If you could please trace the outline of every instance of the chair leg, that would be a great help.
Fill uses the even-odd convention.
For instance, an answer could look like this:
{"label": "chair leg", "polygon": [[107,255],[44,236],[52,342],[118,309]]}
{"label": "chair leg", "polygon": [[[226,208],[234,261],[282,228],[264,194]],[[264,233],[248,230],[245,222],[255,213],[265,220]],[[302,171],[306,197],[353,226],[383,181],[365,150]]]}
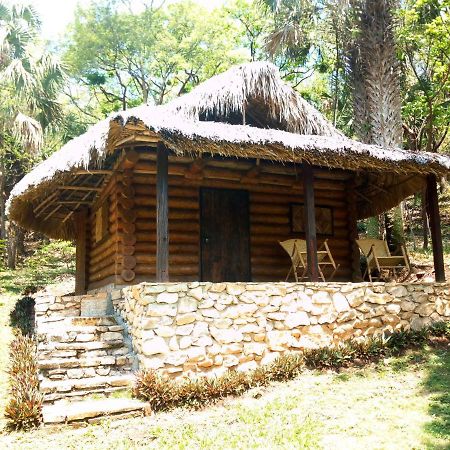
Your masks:
{"label": "chair leg", "polygon": [[332,281],[334,277],[335,273],[336,273],[340,266],[340,264],[336,264],[338,265],[335,267],[333,272],[332,272],[328,281]]}
{"label": "chair leg", "polygon": [[292,265],[289,271],[285,280],[285,282],[287,282],[289,278],[292,271]]}

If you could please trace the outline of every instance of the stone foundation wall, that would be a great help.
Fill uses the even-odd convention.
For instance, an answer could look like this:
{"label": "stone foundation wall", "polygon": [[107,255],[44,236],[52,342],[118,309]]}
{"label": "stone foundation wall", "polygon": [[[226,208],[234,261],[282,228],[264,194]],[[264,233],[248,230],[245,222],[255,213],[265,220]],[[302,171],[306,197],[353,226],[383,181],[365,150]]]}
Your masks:
{"label": "stone foundation wall", "polygon": [[178,375],[222,372],[231,367],[246,370],[271,361],[283,352],[336,344],[350,338],[359,339],[390,332],[402,328],[419,328],[432,322],[450,319],[450,284],[429,284],[341,283],[314,284],[310,283],[196,283],[144,283],[112,292],[114,308],[127,324],[134,350],[139,356],[140,367],[159,369],[165,374]]}

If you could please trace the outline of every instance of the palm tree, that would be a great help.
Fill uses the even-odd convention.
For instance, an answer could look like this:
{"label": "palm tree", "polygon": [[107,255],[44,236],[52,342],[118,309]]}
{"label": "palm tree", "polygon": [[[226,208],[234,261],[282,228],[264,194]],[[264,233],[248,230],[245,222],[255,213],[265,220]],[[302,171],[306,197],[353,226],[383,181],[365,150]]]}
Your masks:
{"label": "palm tree", "polygon": [[[65,79],[63,68],[48,54],[40,50],[37,44],[40,21],[33,6],[14,5],[10,7],[0,1],[0,94],[2,98],[0,109],[0,240],[7,240],[5,203],[9,188],[8,181],[8,167],[7,162],[11,163],[11,158],[17,166],[17,153],[11,150],[19,145],[23,148],[22,155],[36,155],[42,146],[45,131],[50,125],[58,122],[62,116],[61,108],[57,100],[60,91]],[[8,266],[15,266],[15,239],[9,239]]]}
{"label": "palm tree", "polygon": [[[357,33],[351,53],[349,61],[354,99],[354,127],[359,139],[366,143],[375,144],[385,147],[398,147],[402,145],[402,128],[399,62],[397,58],[393,12],[397,6],[397,0],[353,0],[352,4]],[[393,246],[402,234],[402,214],[400,208],[396,208],[384,214],[383,218],[387,241]]]}

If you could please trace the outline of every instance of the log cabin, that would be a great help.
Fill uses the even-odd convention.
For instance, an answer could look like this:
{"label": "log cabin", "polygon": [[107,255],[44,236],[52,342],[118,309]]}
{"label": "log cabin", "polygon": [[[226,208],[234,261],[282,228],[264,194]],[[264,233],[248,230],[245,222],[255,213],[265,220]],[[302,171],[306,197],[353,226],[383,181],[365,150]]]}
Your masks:
{"label": "log cabin", "polygon": [[52,238],[69,239],[76,241],[76,293],[151,281],[170,282],[193,281],[284,281],[291,262],[278,242],[295,237],[307,240],[309,277],[317,280],[317,245],[327,239],[332,254],[339,266],[335,280],[360,281],[360,255],[356,244],[358,220],[385,212],[413,193],[427,189],[437,281],[443,281],[443,261],[436,187],[436,179],[449,173],[450,159],[441,155],[368,145],[346,137],[293,89],[283,82],[275,65],[259,62],[237,66],[205,82],[190,92],[162,106],[145,105],[112,114],[67,144],[36,167],[15,186],[8,202],[9,217],[23,227],[42,232]]}

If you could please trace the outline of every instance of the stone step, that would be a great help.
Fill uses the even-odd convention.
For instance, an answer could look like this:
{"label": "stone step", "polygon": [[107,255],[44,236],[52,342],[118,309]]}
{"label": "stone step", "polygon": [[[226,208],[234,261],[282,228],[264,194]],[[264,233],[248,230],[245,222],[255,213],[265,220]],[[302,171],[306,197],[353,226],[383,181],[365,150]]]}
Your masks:
{"label": "stone step", "polygon": [[91,388],[68,392],[57,392],[46,394],[44,396],[43,404],[52,404],[57,402],[69,400],[74,401],[80,401],[90,397],[94,395],[99,398],[109,398],[112,394],[116,395],[119,394],[127,397],[130,393],[130,388],[125,386],[119,387],[103,387]]}
{"label": "stone step", "polygon": [[55,380],[44,379],[40,384],[40,391],[45,394],[58,393],[65,393],[81,391],[87,391],[100,388],[116,388],[114,387],[127,388],[132,387],[135,381],[135,376],[132,374],[127,374],[123,375],[99,376],[77,379]]}
{"label": "stone step", "polygon": [[123,339],[116,340],[102,341],[80,342],[72,342],[66,343],[62,342],[42,343],[38,343],[38,351],[40,352],[44,350],[49,351],[54,350],[82,350],[87,351],[120,347],[123,346]]}
{"label": "stone step", "polygon": [[133,399],[123,398],[110,398],[106,399],[94,400],[89,399],[73,402],[62,402],[52,405],[44,405],[42,411],[44,424],[50,424],[67,423],[85,421],[91,422],[101,417],[118,416],[122,417],[125,415],[148,415],[150,412],[148,403]]}

